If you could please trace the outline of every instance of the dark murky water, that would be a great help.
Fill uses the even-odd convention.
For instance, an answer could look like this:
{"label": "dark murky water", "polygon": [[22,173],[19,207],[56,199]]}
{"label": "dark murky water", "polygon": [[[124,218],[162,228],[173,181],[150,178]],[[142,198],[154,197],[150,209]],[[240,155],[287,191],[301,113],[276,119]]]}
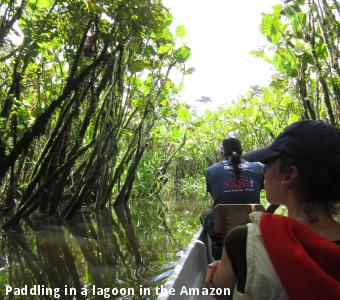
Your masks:
{"label": "dark murky water", "polygon": [[198,212],[181,208],[171,214],[164,216],[164,211],[154,208],[139,209],[137,205],[132,214],[128,208],[122,208],[116,211],[106,211],[94,214],[83,214],[78,216],[68,224],[55,224],[55,221],[48,218],[25,222],[21,232],[1,233],[0,238],[0,299],[156,299],[156,288],[163,284],[173,268],[181,252],[189,242],[194,232],[198,227]]}

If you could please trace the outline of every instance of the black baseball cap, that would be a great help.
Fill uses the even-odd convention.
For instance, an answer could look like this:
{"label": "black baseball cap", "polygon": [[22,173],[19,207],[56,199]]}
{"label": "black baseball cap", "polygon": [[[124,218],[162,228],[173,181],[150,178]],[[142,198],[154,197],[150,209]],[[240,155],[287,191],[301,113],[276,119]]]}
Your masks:
{"label": "black baseball cap", "polygon": [[244,155],[244,159],[248,161],[259,161],[263,162],[281,154],[287,154],[304,161],[310,161],[328,163],[332,163],[336,155],[340,153],[340,130],[334,126],[321,121],[311,120],[300,120],[288,126],[274,139],[273,143],[266,147],[258,150],[247,153]]}

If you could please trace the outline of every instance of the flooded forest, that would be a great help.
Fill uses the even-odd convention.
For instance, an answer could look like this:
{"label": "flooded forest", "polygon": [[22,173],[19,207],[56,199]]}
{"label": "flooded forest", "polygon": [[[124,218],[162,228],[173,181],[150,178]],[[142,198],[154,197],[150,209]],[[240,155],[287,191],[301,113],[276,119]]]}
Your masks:
{"label": "flooded forest", "polygon": [[[265,145],[288,124],[299,119],[322,119],[338,127],[340,122],[339,3],[332,0],[285,1],[273,7],[271,13],[263,14],[259,30],[273,46],[252,51],[253,55],[272,65],[275,71],[269,86],[250,86],[248,92],[232,102],[213,111],[208,109],[202,112],[179,100],[184,78],[194,72],[194,66],[186,65],[192,51],[185,41],[185,24],[171,30],[172,15],[160,0],[95,1],[87,0],[5,0],[0,3],[0,284],[0,299],[156,299],[155,293],[147,294],[163,283],[172,271],[181,254],[199,227],[199,215],[211,202],[206,194],[204,173],[207,167],[220,159],[218,145],[227,133],[239,136],[246,151]],[[105,296],[104,288],[111,288],[109,297]],[[200,101],[209,104],[209,97],[203,97]]]}

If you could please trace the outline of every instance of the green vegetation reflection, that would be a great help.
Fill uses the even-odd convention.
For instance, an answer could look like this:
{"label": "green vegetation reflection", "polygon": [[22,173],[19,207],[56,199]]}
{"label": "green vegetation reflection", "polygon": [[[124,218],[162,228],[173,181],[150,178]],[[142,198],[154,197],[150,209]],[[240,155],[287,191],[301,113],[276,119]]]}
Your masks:
{"label": "green vegetation reflection", "polygon": [[[99,295],[95,296],[91,295],[93,288],[110,288],[123,289],[134,288],[137,294],[129,299],[139,299],[138,293],[140,286],[152,289],[151,299],[155,298],[154,289],[162,284],[169,275],[181,253],[192,237],[193,232],[198,229],[197,215],[199,210],[204,207],[205,201],[193,203],[197,208],[192,210],[193,202],[187,200],[174,202],[165,208],[156,202],[151,202],[147,205],[134,205],[131,213],[128,207],[122,207],[117,210],[78,215],[66,225],[55,224],[55,219],[47,218],[32,218],[23,228],[24,232],[9,232],[1,236],[1,265],[0,270],[1,294],[5,296],[5,286],[9,285],[16,288],[33,287],[37,285],[52,288],[60,288],[60,294],[64,291],[65,287],[74,288],[77,294],[77,299],[104,299]],[[24,296],[15,296],[11,293],[5,299],[28,299]],[[55,299],[51,297],[40,297],[30,296],[30,299]],[[85,287],[89,295],[81,297],[81,292]],[[111,295],[111,299],[127,299],[122,296],[115,296]],[[74,299],[70,296],[63,295],[61,299]]]}

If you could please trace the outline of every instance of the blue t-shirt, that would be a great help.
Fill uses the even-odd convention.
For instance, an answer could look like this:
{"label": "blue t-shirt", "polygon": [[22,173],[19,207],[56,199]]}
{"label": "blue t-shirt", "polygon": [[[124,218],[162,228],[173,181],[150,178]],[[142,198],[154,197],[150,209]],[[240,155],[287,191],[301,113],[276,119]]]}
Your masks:
{"label": "blue t-shirt", "polygon": [[260,204],[260,198],[259,194],[263,187],[263,178],[261,171],[263,164],[256,162],[249,162],[242,159],[239,166],[240,170],[240,180],[236,179],[233,167],[230,165],[228,160],[224,160],[209,167],[206,172],[206,176],[207,192],[209,192],[214,200],[214,206],[218,204]]}

